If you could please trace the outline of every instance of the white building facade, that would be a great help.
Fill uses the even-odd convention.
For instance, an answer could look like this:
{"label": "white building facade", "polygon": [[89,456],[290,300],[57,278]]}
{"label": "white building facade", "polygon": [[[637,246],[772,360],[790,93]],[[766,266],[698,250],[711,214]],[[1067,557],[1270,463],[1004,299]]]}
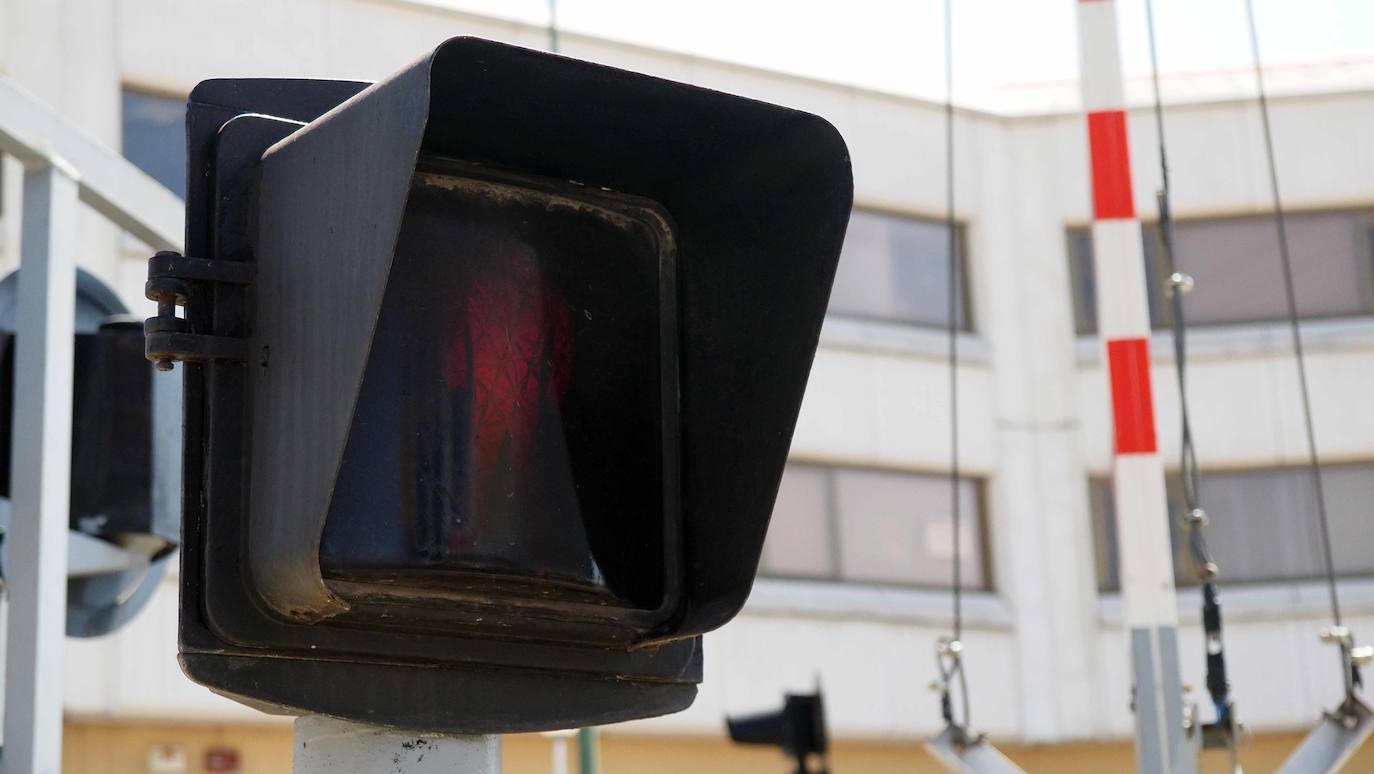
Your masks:
{"label": "white building facade", "polygon": [[[706,640],[706,678],[695,706],[677,715],[628,725],[614,733],[720,737],[725,714],[770,708],[787,691],[823,684],[836,739],[912,742],[939,730],[933,643],[950,629],[949,399],[946,354],[943,110],[939,105],[565,33],[563,53],[812,111],[833,122],[850,146],[855,178],[855,214],[755,593],[739,618]],[[1001,743],[1044,746],[1127,737],[1131,731],[1128,652],[1115,585],[1116,552],[1110,512],[1111,407],[1094,329],[1088,153],[1082,116],[1052,88],[1029,110],[1024,94],[1002,106],[958,107],[955,117],[957,215],[964,268],[958,370],[964,514],[966,646],[974,725]],[[1306,453],[1294,361],[1285,322],[1259,115],[1243,78],[1201,76],[1166,80],[1166,129],[1172,172],[1180,270],[1192,273],[1190,399],[1213,549],[1221,566],[1230,673],[1241,717],[1259,734],[1308,728],[1341,694],[1337,653],[1316,638],[1327,617],[1310,489],[1301,469]],[[383,77],[446,37],[469,34],[543,48],[545,29],[460,13],[424,0],[249,0],[217,4],[167,0],[0,0],[0,71],[174,188],[181,173],[181,101],[197,80],[216,76]],[[1272,109],[1279,170],[1291,223],[1318,442],[1325,463],[1344,613],[1357,636],[1374,642],[1374,402],[1374,216],[1374,61],[1274,73]],[[261,717],[189,683],[175,666],[176,580],[171,578],[138,621],[107,639],[67,642],[68,716],[122,721],[251,722]],[[91,213],[82,213],[80,263],[141,311],[145,250]],[[1180,411],[1161,293],[1155,303],[1154,381],[1161,450],[1176,468]],[[1153,119],[1142,101],[1130,122],[1137,207],[1149,220],[1159,179]],[[1200,600],[1185,561],[1178,563],[1184,678],[1203,702]],[[19,169],[4,162],[0,269],[16,266]],[[1159,282],[1156,250],[1147,235],[1147,265]]]}

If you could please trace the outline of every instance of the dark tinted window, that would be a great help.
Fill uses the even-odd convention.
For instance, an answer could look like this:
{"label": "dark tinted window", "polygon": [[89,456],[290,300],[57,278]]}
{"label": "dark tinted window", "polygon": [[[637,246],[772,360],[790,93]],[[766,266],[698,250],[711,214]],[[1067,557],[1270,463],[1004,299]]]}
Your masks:
{"label": "dark tinted window", "polygon": [[[1185,311],[1189,325],[1234,324],[1283,320],[1287,314],[1275,223],[1271,216],[1248,216],[1215,219],[1179,221],[1175,226],[1177,269],[1195,278],[1195,289],[1185,297]],[[1300,316],[1307,318],[1335,318],[1374,313],[1374,250],[1370,250],[1374,214],[1362,210],[1291,214],[1286,219]],[[1077,332],[1090,334],[1096,330],[1096,292],[1093,274],[1091,237],[1088,229],[1069,229],[1068,246]],[[1167,298],[1159,291],[1167,280],[1157,225],[1147,223],[1142,230],[1152,322],[1156,328],[1169,325]]]}
{"label": "dark tinted window", "polygon": [[186,162],[185,117],[185,99],[157,95],[126,89],[122,93],[122,151],[126,158],[167,188],[180,196],[185,197]]}
{"label": "dark tinted window", "polygon": [[[1324,574],[1315,512],[1312,477],[1305,467],[1204,473],[1201,484],[1202,502],[1210,521],[1205,534],[1211,553],[1220,568],[1222,581],[1238,583],[1314,579]],[[1374,575],[1374,529],[1370,529],[1370,509],[1374,499],[1374,464],[1324,466],[1323,477],[1337,573],[1344,576]],[[1096,477],[1089,484],[1097,546],[1099,588],[1109,590],[1120,588],[1116,537],[1116,519],[1110,480]],[[1196,585],[1199,572],[1180,536],[1179,518],[1183,502],[1177,476],[1167,476],[1171,534],[1177,585]]]}
{"label": "dark tinted window", "polygon": [[[948,230],[945,222],[857,209],[852,212],[828,311],[837,315],[876,319],[927,326],[946,326],[948,318]],[[966,300],[967,283],[961,275],[961,289],[965,291],[957,309],[960,328],[972,328]],[[963,272],[962,256],[958,264]]]}
{"label": "dark tinted window", "polygon": [[[952,578],[953,534],[949,480],[946,476],[872,469],[790,464],[786,470],[765,544],[761,573],[769,576],[810,578],[931,587],[949,587]],[[985,568],[981,484],[976,478],[961,479],[961,549],[964,584],[969,588],[987,588],[990,584]]]}

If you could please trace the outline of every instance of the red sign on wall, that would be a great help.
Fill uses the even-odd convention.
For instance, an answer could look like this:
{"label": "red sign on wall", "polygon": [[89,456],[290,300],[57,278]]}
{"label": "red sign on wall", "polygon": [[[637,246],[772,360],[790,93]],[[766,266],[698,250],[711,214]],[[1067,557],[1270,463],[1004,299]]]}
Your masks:
{"label": "red sign on wall", "polygon": [[237,749],[225,747],[209,748],[205,754],[204,767],[207,772],[240,772],[240,757]]}

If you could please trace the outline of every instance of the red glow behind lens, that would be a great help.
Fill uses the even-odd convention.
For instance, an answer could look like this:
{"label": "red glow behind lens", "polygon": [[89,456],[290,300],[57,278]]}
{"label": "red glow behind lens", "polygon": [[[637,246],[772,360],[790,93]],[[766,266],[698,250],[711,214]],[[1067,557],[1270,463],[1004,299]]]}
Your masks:
{"label": "red glow behind lens", "polygon": [[447,336],[444,345],[444,377],[449,390],[471,392],[471,433],[478,469],[491,470],[500,467],[525,467],[540,418],[561,406],[571,370],[573,347],[568,308],[557,288],[545,279],[529,247],[513,241],[501,246],[497,261],[473,262],[471,276],[446,311]]}

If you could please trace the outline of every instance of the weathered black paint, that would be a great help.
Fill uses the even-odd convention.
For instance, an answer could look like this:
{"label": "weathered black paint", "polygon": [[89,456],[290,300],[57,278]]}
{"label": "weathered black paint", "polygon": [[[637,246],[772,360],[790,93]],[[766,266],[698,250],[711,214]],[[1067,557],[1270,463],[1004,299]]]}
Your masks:
{"label": "weathered black paint", "polygon": [[[368,605],[333,604],[319,592],[318,541],[328,503],[302,500],[283,531],[283,516],[251,512],[250,407],[258,368],[299,368],[312,352],[251,351],[248,364],[214,362],[186,365],[186,472],[180,656],[188,675],[218,691],[277,711],[309,712],[433,730],[506,732],[602,723],[675,711],[690,704],[701,676],[700,635],[732,618],[748,596],[817,341],[851,201],[849,161],[843,142],[827,122],[805,113],[548,54],[461,37],[363,95],[364,83],[271,80],[209,81],[194,90],[188,110],[187,256],[252,261],[266,244],[276,260],[283,244],[332,251],[346,261],[381,260],[351,291],[374,320],[385,278],[415,164],[422,152],[518,174],[606,189],[656,202],[673,221],[676,241],[677,427],[663,469],[681,495],[670,522],[675,560],[669,563],[672,607],[646,629],[631,625],[629,637],[610,636],[573,611],[558,630],[522,629],[518,615],[501,629],[450,631],[422,620],[444,613],[430,604],[412,628],[368,625]],[[251,337],[265,290],[219,285],[188,306],[188,327],[196,334]],[[362,364],[350,361],[339,389],[321,397],[320,428],[350,421]],[[381,232],[375,244],[366,228],[342,242],[359,217]],[[348,340],[366,343],[371,328],[357,328]],[[283,610],[282,600],[321,601]],[[326,445],[343,444],[332,430]]]}

